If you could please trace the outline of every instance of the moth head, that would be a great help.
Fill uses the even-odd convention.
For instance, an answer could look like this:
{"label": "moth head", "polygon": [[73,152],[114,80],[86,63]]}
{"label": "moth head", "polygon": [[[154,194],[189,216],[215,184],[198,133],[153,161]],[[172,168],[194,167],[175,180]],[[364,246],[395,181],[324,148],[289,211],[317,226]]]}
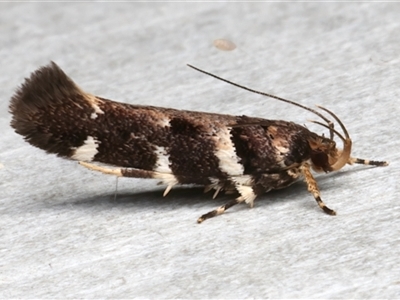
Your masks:
{"label": "moth head", "polygon": [[[310,121],[329,129],[330,135],[329,139],[323,136],[315,135],[308,140],[312,151],[311,156],[312,166],[315,171],[323,172],[329,172],[339,170],[349,162],[351,153],[352,142],[347,130],[341,121],[334,113],[323,107],[317,106],[328,113],[339,123],[344,135],[335,130],[332,122],[324,117],[322,118],[328,123],[326,124],[316,121]],[[334,140],[335,135],[341,139],[343,143],[343,149],[338,149]]]}

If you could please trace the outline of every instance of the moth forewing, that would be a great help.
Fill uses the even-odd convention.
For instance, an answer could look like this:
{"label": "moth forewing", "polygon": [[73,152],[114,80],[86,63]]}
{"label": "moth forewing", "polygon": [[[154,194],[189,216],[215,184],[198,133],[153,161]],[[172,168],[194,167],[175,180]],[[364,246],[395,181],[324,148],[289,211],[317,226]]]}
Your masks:
{"label": "moth forewing", "polygon": [[[257,196],[268,191],[287,187],[300,178],[304,179],[310,192],[324,212],[334,216],[334,211],[328,208],[321,199],[319,188],[310,170],[329,172],[338,170],[346,164],[358,163],[382,166],[387,162],[365,160],[351,157],[351,139],[345,127],[336,115],[324,108],[319,108],[331,116],[339,125],[343,133],[337,132],[331,120],[318,111],[289,100],[247,88],[191,66],[195,69],[240,88],[300,107],[320,117],[325,123],[315,122],[329,130],[329,139],[317,134],[300,125],[287,121],[180,110],[167,108],[120,103],[86,93],[77,86],[53,61],[50,65],[40,68],[31,75],[16,92],[10,101],[11,126],[32,145],[62,157],[80,161],[81,165],[92,170],[115,176],[158,179],[166,186],[165,197],[176,184],[195,184],[204,186],[206,191],[215,190],[214,197],[221,191],[239,193],[238,197],[199,218],[198,223],[220,214],[237,203],[245,202],[252,206]],[[337,149],[334,139],[335,135],[343,141],[343,149]],[[104,163],[111,167],[97,166],[96,162]]]}

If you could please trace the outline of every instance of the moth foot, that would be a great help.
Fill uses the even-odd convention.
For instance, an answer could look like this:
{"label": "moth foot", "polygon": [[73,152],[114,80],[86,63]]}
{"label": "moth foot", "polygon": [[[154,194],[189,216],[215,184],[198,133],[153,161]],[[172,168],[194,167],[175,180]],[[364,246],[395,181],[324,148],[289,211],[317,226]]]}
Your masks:
{"label": "moth foot", "polygon": [[197,223],[199,223],[199,224],[206,220],[216,216],[222,214],[228,209],[233,206],[238,204],[244,201],[243,197],[239,197],[235,199],[230,201],[214,210],[207,213],[198,218]]}
{"label": "moth foot", "polygon": [[317,197],[316,200],[319,206],[326,214],[334,216],[335,214],[336,216],[336,211],[333,210],[326,206],[323,201],[322,201],[320,197]]}

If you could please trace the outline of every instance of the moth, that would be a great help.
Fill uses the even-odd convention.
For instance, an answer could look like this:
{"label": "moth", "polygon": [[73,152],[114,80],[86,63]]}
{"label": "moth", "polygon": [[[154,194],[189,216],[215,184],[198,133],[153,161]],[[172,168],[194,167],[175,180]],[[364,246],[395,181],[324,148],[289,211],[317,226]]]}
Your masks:
{"label": "moth", "polygon": [[[230,193],[238,193],[238,197],[198,218],[198,223],[223,213],[234,205],[244,202],[252,206],[257,196],[268,191],[287,187],[299,179],[303,179],[320,208],[329,215],[336,215],[335,211],[327,207],[321,199],[320,192],[312,172],[331,172],[340,170],[347,164],[361,164],[379,166],[387,166],[387,162],[362,159],[351,157],[352,141],[345,126],[333,112],[321,106],[318,111],[295,102],[245,87],[188,65],[196,70],[246,90],[292,104],[315,114],[322,121],[312,121],[328,130],[329,137],[312,132],[304,126],[281,120],[271,120],[241,115],[237,116],[222,114],[190,111],[144,105],[135,105],[117,102],[84,92],[53,62],[32,73],[18,89],[11,100],[9,109],[12,116],[11,126],[32,145],[61,157],[77,160],[83,166],[89,169],[116,176],[157,179],[166,185],[164,196],[168,194],[172,187],[179,184],[191,184],[204,186],[206,191],[215,190],[214,199],[221,190]],[[335,138],[340,139],[343,144],[342,150],[336,146]],[[335,128],[330,116],[339,125],[340,131]],[[110,166],[99,165],[91,162],[103,163]]]}

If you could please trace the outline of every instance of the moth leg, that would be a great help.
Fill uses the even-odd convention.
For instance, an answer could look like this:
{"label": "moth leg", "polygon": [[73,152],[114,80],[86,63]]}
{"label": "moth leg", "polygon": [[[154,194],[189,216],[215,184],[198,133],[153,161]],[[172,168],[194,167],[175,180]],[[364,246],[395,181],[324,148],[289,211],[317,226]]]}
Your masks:
{"label": "moth leg", "polygon": [[197,223],[199,223],[199,224],[206,220],[221,214],[231,207],[244,201],[246,200],[242,197],[238,197],[237,199],[232,200],[225,204],[212,211],[209,212],[203,215],[199,218],[198,217]]}
{"label": "moth leg", "polygon": [[90,170],[96,171],[100,172],[104,174],[113,175],[120,177],[122,176],[121,170],[120,168],[114,169],[104,167],[93,164],[87,163],[88,162],[79,161],[78,163],[83,166]]}
{"label": "moth leg", "polygon": [[205,220],[221,214],[231,207],[240,203],[245,202],[251,206],[252,208],[254,204],[254,200],[257,196],[254,191],[252,185],[253,185],[253,181],[252,177],[244,175],[245,176],[240,176],[235,178],[231,178],[232,183],[225,184],[230,192],[233,185],[240,194],[239,198],[234,199],[212,211],[208,212],[208,213],[201,216],[196,222],[201,223]]}
{"label": "moth leg", "polygon": [[132,168],[116,168],[114,169],[93,164],[81,161],[79,161],[79,164],[91,170],[100,172],[104,174],[113,175],[120,177],[146,178],[152,178],[161,180],[163,184],[167,185],[167,187],[162,196],[166,196],[174,185],[178,184],[178,180],[173,174],[156,172],[154,171],[144,170]]}
{"label": "moth leg", "polygon": [[83,166],[90,170],[96,171],[100,172],[104,174],[113,175],[120,177],[125,177],[146,178],[155,178],[154,176],[155,172],[152,171],[129,168],[116,168],[114,169],[107,167],[100,166],[93,164],[81,161],[77,162]]}
{"label": "moth leg", "polygon": [[375,166],[387,166],[389,163],[386,161],[378,161],[363,159],[358,158],[350,157],[348,163],[349,164],[351,165],[355,163],[358,164],[370,165]]}
{"label": "moth leg", "polygon": [[309,164],[303,164],[300,168],[308,187],[308,191],[313,195],[319,206],[324,212],[330,215],[336,215],[336,212],[325,205],[320,196],[320,194],[317,183],[313,176],[312,175]]}

